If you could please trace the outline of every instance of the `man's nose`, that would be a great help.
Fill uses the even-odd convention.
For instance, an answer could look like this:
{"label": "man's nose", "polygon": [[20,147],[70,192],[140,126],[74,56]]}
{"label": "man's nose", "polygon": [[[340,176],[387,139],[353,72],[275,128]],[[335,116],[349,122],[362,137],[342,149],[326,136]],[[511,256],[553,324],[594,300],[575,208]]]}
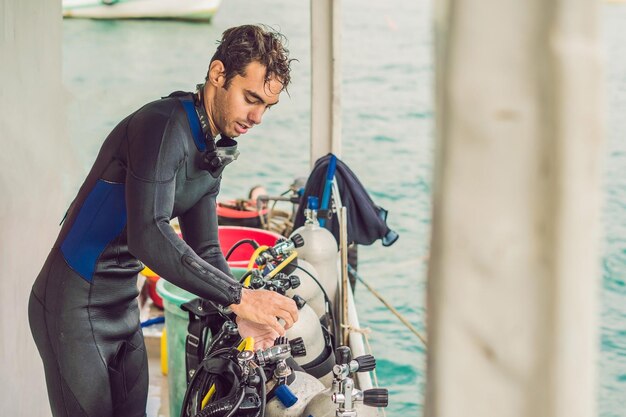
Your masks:
{"label": "man's nose", "polygon": [[261,123],[263,114],[264,114],[264,108],[258,107],[248,113],[248,118],[250,122],[257,125]]}

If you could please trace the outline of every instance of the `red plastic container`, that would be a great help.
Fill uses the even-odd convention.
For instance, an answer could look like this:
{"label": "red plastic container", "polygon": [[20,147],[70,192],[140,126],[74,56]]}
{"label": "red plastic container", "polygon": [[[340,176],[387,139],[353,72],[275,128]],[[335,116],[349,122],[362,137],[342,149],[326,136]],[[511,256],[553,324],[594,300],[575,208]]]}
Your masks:
{"label": "red plastic container", "polygon": [[156,306],[163,309],[163,301],[161,297],[156,290],[156,284],[160,277],[156,276],[150,276],[146,278],[146,284],[148,287],[148,293],[154,304]]}
{"label": "red plastic container", "polygon": [[[224,255],[238,242],[244,239],[250,239],[255,241],[260,245],[273,246],[276,242],[282,236],[276,233],[260,229],[236,226],[219,226],[218,233],[222,251]],[[233,252],[228,260],[230,267],[247,267],[250,259],[254,252],[254,248],[249,244],[242,244]]]}

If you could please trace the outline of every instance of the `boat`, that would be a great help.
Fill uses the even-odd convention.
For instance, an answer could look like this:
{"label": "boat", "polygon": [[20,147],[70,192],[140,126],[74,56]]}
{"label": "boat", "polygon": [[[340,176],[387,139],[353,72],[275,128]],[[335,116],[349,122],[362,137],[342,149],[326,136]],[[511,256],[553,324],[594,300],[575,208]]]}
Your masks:
{"label": "boat", "polygon": [[144,19],[177,20],[210,22],[220,6],[221,0],[63,0],[62,5],[64,18],[114,19]]}

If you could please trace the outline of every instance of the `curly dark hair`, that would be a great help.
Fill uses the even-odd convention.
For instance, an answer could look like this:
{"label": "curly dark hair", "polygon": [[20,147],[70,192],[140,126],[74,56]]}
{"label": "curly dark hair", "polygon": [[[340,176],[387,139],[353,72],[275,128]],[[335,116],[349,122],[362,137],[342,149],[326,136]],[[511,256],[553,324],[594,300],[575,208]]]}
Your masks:
{"label": "curly dark hair", "polygon": [[244,25],[227,29],[224,33],[217,49],[210,62],[220,60],[225,66],[225,88],[229,87],[230,83],[235,75],[245,76],[245,68],[252,62],[258,62],[266,68],[265,81],[269,81],[274,75],[282,84],[282,89],[286,91],[290,80],[291,62],[295,59],[289,59],[289,52],[285,45],[287,38],[277,31],[265,26],[255,25]]}

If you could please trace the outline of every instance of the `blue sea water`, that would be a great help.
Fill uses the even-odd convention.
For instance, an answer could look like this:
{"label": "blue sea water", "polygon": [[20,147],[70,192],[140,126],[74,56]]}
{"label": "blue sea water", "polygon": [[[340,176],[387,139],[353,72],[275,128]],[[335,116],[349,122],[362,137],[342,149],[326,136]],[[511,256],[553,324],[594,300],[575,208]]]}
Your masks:
{"label": "blue sea water", "polygon": [[[279,105],[267,113],[263,122],[240,140],[241,158],[227,169],[222,185],[221,198],[241,198],[256,184],[264,184],[272,194],[284,191],[295,177],[309,174],[310,96],[310,51],[309,2],[225,0],[211,25],[176,22],[109,22],[64,20],[64,79],[69,109],[67,129],[77,154],[82,173],[86,174],[105,136],[119,120],[143,104],[175,90],[190,90],[203,79],[215,42],[225,28],[246,23],[264,23],[279,28],[289,39],[290,55],[299,60],[293,64],[293,83]],[[377,244],[359,249],[359,272],[421,331],[425,332],[425,286],[430,228],[433,155],[433,67],[432,4],[426,0],[403,0],[388,2],[364,2],[344,0],[342,4],[342,107],[343,158],[369,190],[376,203],[390,210],[389,223],[402,237],[389,249]],[[622,118],[626,103],[626,34],[622,29],[626,16],[626,5],[608,4],[603,7],[604,44],[607,52],[607,134],[605,188],[602,306],[598,398],[601,417],[626,417],[626,306],[623,301],[626,294],[626,160],[625,128]],[[362,326],[371,328],[370,342],[378,360],[378,376],[381,385],[390,388],[389,416],[422,415],[425,380],[425,348],[381,303],[360,286],[355,293]],[[76,178],[74,186],[78,187],[83,178]]]}
{"label": "blue sea water", "polygon": [[603,224],[604,230],[602,257],[602,288],[601,297],[599,381],[599,416],[604,417],[626,417],[626,224],[626,118],[626,33],[623,28],[626,17],[626,4],[604,4],[602,17],[604,53],[605,57],[606,135]]}

